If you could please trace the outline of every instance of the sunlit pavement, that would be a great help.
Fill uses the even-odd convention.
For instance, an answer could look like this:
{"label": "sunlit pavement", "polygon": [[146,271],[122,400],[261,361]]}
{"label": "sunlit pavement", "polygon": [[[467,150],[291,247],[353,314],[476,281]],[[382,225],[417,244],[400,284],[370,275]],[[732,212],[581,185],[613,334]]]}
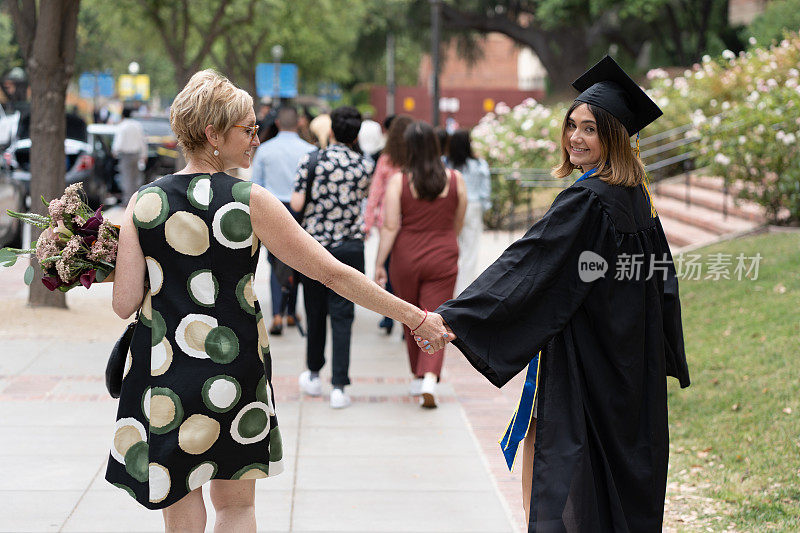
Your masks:
{"label": "sunlit pavement", "polygon": [[[397,327],[389,338],[377,326],[380,316],[358,307],[354,327],[351,369],[353,406],[335,411],[328,406],[329,385],[320,399],[300,395],[296,379],[304,367],[304,341],[295,328],[284,328],[284,335],[271,338],[277,411],[284,443],[286,472],[274,478],[257,481],[257,510],[259,531],[432,532],[473,532],[522,531],[519,472],[508,474],[496,443],[514,407],[521,385],[520,375],[500,392],[472,369],[455,348],[448,348],[437,410],[423,410],[408,393],[410,378],[405,350]],[[27,289],[21,281],[24,264],[0,271],[0,467],[4,473],[0,482],[0,531],[162,531],[161,513],[145,509],[103,479],[117,403],[105,393],[103,375],[107,354],[126,323],[110,311],[111,285],[103,284],[68,294],[69,311],[30,309],[25,304]],[[482,265],[487,265],[511,242],[508,233],[485,233],[482,240]],[[259,298],[269,310],[267,270],[262,263],[256,276]],[[377,243],[374,238],[367,242],[368,275],[373,265]],[[213,508],[209,504],[209,531],[213,526]],[[326,366],[321,375],[326,382],[331,374]]]}

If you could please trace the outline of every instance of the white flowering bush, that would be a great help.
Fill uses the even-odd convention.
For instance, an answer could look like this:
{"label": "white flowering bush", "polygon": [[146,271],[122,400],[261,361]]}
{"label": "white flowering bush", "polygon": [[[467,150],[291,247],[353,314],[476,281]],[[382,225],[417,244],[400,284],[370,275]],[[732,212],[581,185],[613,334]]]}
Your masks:
{"label": "white flowering bush", "polygon": [[494,171],[492,177],[492,207],[485,220],[490,227],[496,227],[511,215],[515,207],[523,203],[528,197],[514,178],[521,177],[520,169],[539,169],[548,170],[560,162],[560,134],[563,118],[567,108],[563,105],[545,106],[530,97],[512,109],[504,103],[498,103],[494,112],[486,114],[472,130],[473,149],[479,157],[484,157]]}
{"label": "white flowering bush", "polygon": [[[770,49],[753,49],[737,57],[728,54],[718,68],[723,68],[713,86],[715,94],[719,95],[718,104],[693,111],[692,120],[696,127],[686,135],[700,135],[698,165],[707,165],[712,173],[723,177],[730,182],[736,181],[744,186],[739,196],[756,201],[764,207],[768,218],[772,223],[797,225],[800,221],[800,83],[800,37],[794,34]],[[708,117],[706,113],[715,113],[717,108],[726,111],[721,115]]]}
{"label": "white flowering bush", "polygon": [[545,106],[530,97],[512,109],[502,102],[497,104],[494,113],[488,113],[472,131],[473,147],[478,154],[486,159],[492,168],[518,169],[523,168],[550,168],[559,162],[560,145],[559,136],[564,113],[567,109],[559,110],[560,106],[552,107]]}

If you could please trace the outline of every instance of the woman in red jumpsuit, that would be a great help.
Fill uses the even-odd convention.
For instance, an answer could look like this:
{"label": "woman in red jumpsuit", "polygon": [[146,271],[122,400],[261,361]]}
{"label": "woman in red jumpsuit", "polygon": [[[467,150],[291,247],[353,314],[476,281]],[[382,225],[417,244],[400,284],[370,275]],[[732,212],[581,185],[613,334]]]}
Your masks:
{"label": "woman in red jumpsuit", "polygon": [[[396,295],[402,299],[423,308],[433,309],[452,298],[458,271],[458,249],[457,238],[462,228],[467,200],[466,189],[461,174],[453,170],[446,170],[441,160],[441,154],[437,138],[432,127],[423,122],[415,122],[408,126],[404,134],[407,150],[407,160],[403,172],[398,172],[389,179],[384,200],[384,216],[374,278],[380,284],[386,283],[387,273],[383,265],[390,252],[391,256],[389,271]],[[435,391],[443,363],[443,350],[430,355],[418,347],[407,327],[405,335],[413,379],[411,389],[411,395],[422,395],[422,407],[436,407]]]}

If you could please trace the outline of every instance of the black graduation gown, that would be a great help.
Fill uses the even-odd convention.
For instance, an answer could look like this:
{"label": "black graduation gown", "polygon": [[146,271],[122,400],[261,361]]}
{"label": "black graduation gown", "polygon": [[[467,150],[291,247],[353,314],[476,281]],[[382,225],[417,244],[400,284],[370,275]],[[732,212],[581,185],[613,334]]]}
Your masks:
{"label": "black graduation gown", "polygon": [[[562,191],[544,217],[511,246],[458,297],[445,303],[437,310],[459,338],[454,342],[474,367],[499,388],[511,379],[541,350],[530,532],[661,532],[668,460],[666,375],[677,377],[684,388],[690,384],[684,349],[677,279],[672,258],[660,221],[652,210],[644,187],[613,186],[591,176]],[[585,250],[596,253],[609,263],[605,276],[590,282],[581,281],[578,259]],[[631,276],[631,268],[618,272],[617,265],[634,264],[633,256],[643,263],[640,276]],[[652,257],[655,272],[649,277]]]}

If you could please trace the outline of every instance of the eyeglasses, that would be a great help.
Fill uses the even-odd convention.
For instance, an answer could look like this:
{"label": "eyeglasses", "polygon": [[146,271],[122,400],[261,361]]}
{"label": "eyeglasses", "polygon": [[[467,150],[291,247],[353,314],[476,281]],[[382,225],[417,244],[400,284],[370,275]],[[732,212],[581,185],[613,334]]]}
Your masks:
{"label": "eyeglasses", "polygon": [[252,142],[256,137],[258,133],[260,126],[257,124],[253,126],[241,125],[236,124],[234,127],[239,127],[244,129],[246,134],[250,136],[250,142]]}

